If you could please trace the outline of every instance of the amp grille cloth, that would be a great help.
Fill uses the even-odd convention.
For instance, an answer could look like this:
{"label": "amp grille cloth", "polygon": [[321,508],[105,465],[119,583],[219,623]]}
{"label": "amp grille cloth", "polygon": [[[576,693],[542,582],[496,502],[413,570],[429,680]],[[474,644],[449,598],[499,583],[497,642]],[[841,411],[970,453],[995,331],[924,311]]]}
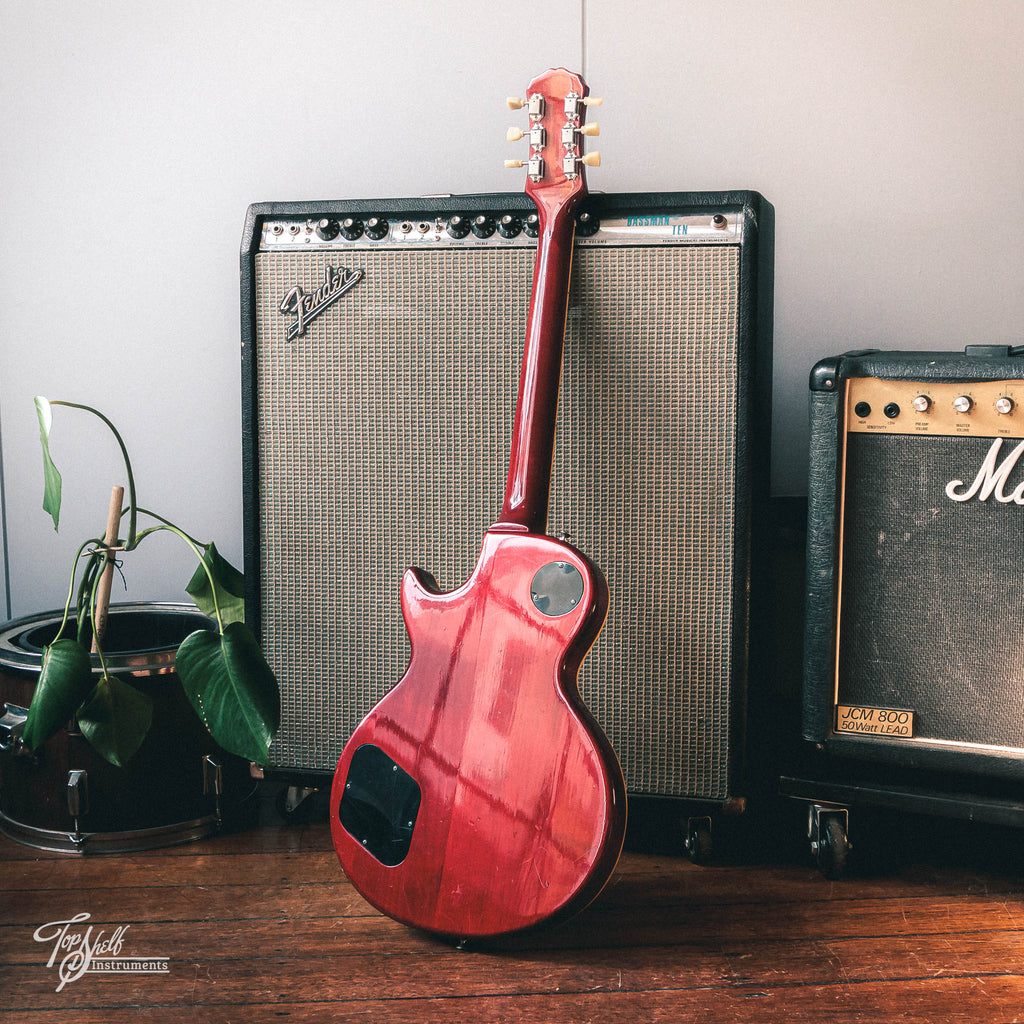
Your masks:
{"label": "amp grille cloth", "polygon": [[[410,564],[429,570],[447,591],[471,574],[484,532],[501,510],[534,256],[532,249],[345,251],[348,264],[365,270],[365,278],[291,343],[277,304],[296,283],[311,293],[321,282],[331,255],[319,252],[260,253],[256,259],[259,546],[263,647],[283,686],[283,721],[270,758],[279,767],[331,770],[356,723],[405,671],[409,649],[398,603],[400,576]],[[632,793],[708,799],[727,798],[733,646],[736,487],[739,248],[732,245],[577,248],[568,318],[548,533],[567,535],[604,570],[612,594],[608,622],[580,672],[580,691],[615,746]]]}
{"label": "amp grille cloth", "polygon": [[971,481],[993,442],[987,437],[927,437],[848,433],[838,695],[839,703],[914,711],[916,739],[999,746],[1024,751],[1024,689],[1021,685],[1021,638],[1024,633],[1024,520],[1019,506],[990,499],[952,502],[944,494],[950,478]]}

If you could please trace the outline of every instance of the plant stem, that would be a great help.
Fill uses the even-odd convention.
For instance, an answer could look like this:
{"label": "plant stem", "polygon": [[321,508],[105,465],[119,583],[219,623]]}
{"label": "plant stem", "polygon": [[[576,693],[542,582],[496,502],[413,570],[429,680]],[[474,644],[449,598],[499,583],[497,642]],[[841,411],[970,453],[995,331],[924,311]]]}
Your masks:
{"label": "plant stem", "polygon": [[210,546],[211,542],[202,542],[194,538],[166,518],[150,510],[139,507],[136,511],[158,521],[158,525],[147,528],[137,533],[135,540],[136,548],[146,536],[163,531],[171,532],[180,538],[192,549],[204,571],[210,584],[212,598],[220,632],[223,633],[224,627],[218,599],[216,583],[204,557],[204,553]]}
{"label": "plant stem", "polygon": [[196,539],[187,534],[173,523],[162,516],[150,510],[139,507],[137,510],[139,514],[146,515],[164,525],[150,527],[138,533],[136,539],[136,547],[146,535],[160,531],[165,528],[170,528],[192,544],[204,550],[209,547],[210,542],[203,542]]}
{"label": "plant stem", "polygon": [[[91,620],[91,596],[95,583],[101,560],[96,549],[89,552],[87,565],[79,585],[76,606],[77,610],[78,640],[82,643],[85,625]],[[92,543],[98,546],[102,545],[102,540],[93,540]]]}
{"label": "plant stem", "polygon": [[[176,526],[158,516],[153,517],[161,520],[162,525],[147,529],[144,533],[150,533],[163,530],[173,533],[183,540],[191,549],[197,558],[205,573],[210,584],[211,593],[219,632],[223,634],[224,630],[223,620],[217,596],[217,586],[212,573],[204,557],[205,550],[208,545],[202,545]],[[200,550],[201,546],[204,550]]]}
{"label": "plant stem", "polygon": [[75,580],[77,576],[79,563],[82,556],[87,547],[91,544],[95,545],[99,543],[95,538],[84,542],[77,551],[73,565],[73,569],[70,580],[62,621],[54,640],[59,639],[66,627],[75,590]]}
{"label": "plant stem", "polygon": [[121,450],[126,470],[129,496],[129,527],[125,550],[132,550],[137,543],[136,534],[137,515],[135,482],[131,465],[126,446],[120,434],[108,417],[90,406],[63,400],[51,400],[49,405],[75,408],[88,412],[99,418],[112,432]]}

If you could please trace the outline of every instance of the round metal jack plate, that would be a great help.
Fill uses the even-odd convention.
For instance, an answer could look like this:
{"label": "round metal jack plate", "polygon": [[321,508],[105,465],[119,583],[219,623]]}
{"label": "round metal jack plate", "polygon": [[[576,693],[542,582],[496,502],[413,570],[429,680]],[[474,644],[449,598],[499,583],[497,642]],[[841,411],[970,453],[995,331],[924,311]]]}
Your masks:
{"label": "round metal jack plate", "polygon": [[531,597],[534,604],[541,613],[552,617],[557,617],[566,614],[578,606],[584,592],[584,580],[578,569],[569,562],[557,561],[542,566],[535,575],[531,584]]}

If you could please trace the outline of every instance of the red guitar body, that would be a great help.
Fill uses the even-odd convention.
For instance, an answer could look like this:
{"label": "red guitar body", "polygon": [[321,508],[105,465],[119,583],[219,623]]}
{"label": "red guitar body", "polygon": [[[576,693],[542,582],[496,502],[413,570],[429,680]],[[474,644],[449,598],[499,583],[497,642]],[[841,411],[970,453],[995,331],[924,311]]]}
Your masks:
{"label": "red guitar body", "polygon": [[[486,532],[477,566],[462,587],[444,594],[423,570],[408,569],[402,584],[401,602],[412,653],[405,675],[356,729],[339,759],[331,795],[332,837],[341,863],[356,888],[377,908],[399,921],[457,939],[494,938],[566,918],[588,904],[604,886],[619,856],[625,828],[626,796],[621,771],[610,744],[582,702],[575,683],[578,668],[602,626],[608,607],[608,590],[601,572],[579,551],[544,534],[576,200],[585,192],[581,172],[562,178],[561,121],[546,129],[544,179],[531,178],[541,219],[540,238],[505,502],[500,520]],[[559,69],[532,82],[530,96],[544,95],[543,117],[560,117],[567,92],[582,99],[587,91],[578,77]],[[557,175],[545,169],[555,159]]]}

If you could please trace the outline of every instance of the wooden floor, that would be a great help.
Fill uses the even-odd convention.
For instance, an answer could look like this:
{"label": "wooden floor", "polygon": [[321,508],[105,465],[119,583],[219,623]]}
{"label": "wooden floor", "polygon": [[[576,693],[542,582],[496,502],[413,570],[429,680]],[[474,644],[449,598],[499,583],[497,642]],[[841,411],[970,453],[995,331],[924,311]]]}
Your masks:
{"label": "wooden floor", "polygon": [[[506,951],[457,950],[377,915],[350,887],[337,864],[325,819],[284,824],[274,811],[272,793],[263,792],[257,827],[163,850],[128,855],[79,857],[40,853],[0,837],[0,1022],[70,1022],[185,1021],[486,1022],[756,1022],[1003,1022],[1024,1020],[1024,911],[1019,832],[936,822],[904,829],[902,856],[861,867],[839,882],[828,882],[808,863],[796,806],[716,833],[720,859],[698,867],[677,854],[655,819],[647,838],[633,836],[627,849],[609,887],[588,910],[568,924]],[[60,989],[57,961],[48,963],[55,944],[33,938],[40,926],[84,914],[93,939],[120,939],[119,956],[166,963],[167,973],[85,974]]]}

